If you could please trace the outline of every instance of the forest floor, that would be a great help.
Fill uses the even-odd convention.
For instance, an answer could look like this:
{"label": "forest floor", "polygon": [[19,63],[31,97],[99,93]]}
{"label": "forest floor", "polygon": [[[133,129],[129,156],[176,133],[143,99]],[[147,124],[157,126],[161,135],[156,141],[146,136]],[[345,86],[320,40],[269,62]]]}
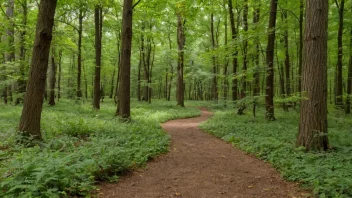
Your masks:
{"label": "forest floor", "polygon": [[198,125],[213,115],[205,109],[202,109],[202,116],[194,118],[174,120],[165,123],[161,126],[171,135],[171,145],[168,153],[156,158],[149,162],[145,168],[128,173],[120,178],[119,183],[104,183],[100,186],[99,197],[103,198],[114,197],[128,198],[133,197],[153,198],[162,197],[191,197],[200,198],[207,197],[211,198],[222,197],[299,197],[307,197],[307,192],[300,189],[296,183],[288,182],[283,180],[278,172],[269,164],[243,152],[222,140],[219,139],[200,130]]}

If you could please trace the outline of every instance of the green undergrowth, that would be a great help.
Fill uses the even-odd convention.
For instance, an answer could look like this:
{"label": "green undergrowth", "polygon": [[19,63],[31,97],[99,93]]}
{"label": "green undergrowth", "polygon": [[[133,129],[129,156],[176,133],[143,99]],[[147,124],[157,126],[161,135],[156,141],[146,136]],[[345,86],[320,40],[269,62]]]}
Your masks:
{"label": "green undergrowth", "polygon": [[295,148],[295,141],[298,130],[299,114],[293,110],[290,112],[284,112],[279,109],[276,113],[277,121],[269,122],[264,119],[264,110],[260,108],[257,113],[258,117],[254,118],[249,114],[240,116],[236,114],[235,109],[224,111],[217,111],[212,119],[200,126],[210,133],[231,143],[242,150],[255,155],[260,158],[270,162],[274,167],[280,171],[283,177],[291,181],[296,181],[301,182],[303,186],[313,190],[314,195],[320,197],[352,197],[352,133],[351,129],[352,123],[352,117],[346,117],[340,112],[332,112],[329,116],[329,138],[332,149],[327,152],[305,152],[303,148]]}
{"label": "green undergrowth", "polygon": [[0,136],[1,140],[0,147],[0,197],[56,197],[85,196],[95,189],[96,182],[102,180],[117,181],[122,172],[144,165],[147,160],[168,151],[169,137],[161,128],[160,123],[177,118],[193,117],[200,114],[198,109],[177,107],[174,102],[155,101],[151,104],[133,102],[132,115],[132,121],[127,123],[117,119],[114,115],[116,108],[113,102],[102,104],[100,111],[92,110],[90,103],[78,104],[72,101],[64,101],[53,107],[44,106],[42,118],[42,131],[44,138],[44,143],[39,143],[35,146],[27,148],[21,145],[15,144],[17,138],[15,134],[21,111],[21,107],[8,106],[0,105]]}

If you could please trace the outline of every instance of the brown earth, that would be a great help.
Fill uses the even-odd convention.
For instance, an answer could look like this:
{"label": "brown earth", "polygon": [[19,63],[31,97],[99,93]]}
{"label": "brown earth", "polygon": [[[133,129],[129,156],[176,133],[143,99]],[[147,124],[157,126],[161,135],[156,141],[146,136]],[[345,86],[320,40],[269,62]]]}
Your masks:
{"label": "brown earth", "polygon": [[222,198],[229,197],[233,198],[262,197],[268,198],[275,197],[279,198],[290,197],[304,197],[307,193],[297,187],[297,184],[284,181],[276,170],[271,165],[241,151],[233,147],[233,146],[202,131],[198,128],[198,124],[209,118],[213,114],[202,108],[202,116],[194,118],[174,120],[163,124],[162,128],[171,135],[172,142],[170,148],[170,152],[150,161],[144,169],[134,171],[128,175],[122,177],[118,183],[114,184],[105,183],[100,186],[99,198],[160,198],[176,197],[195,198]]}

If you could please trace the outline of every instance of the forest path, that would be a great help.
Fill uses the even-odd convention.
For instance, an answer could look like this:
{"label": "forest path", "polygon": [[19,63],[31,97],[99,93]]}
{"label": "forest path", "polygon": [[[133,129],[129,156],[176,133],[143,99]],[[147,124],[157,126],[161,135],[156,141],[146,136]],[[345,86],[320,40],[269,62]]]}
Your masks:
{"label": "forest path", "polygon": [[287,182],[282,179],[277,171],[268,164],[235,148],[231,145],[198,129],[198,125],[213,115],[205,109],[201,109],[203,114],[199,117],[186,119],[173,120],[162,124],[163,129],[167,131],[171,136],[172,141],[169,152],[149,162],[145,168],[133,172],[128,175],[121,177],[118,183],[114,184],[105,183],[101,185],[99,197],[104,198],[165,198],[169,197],[216,198],[229,197],[233,198],[258,197],[264,197],[268,198],[275,197],[281,198],[286,197],[301,197],[304,192],[297,187],[294,183]]}

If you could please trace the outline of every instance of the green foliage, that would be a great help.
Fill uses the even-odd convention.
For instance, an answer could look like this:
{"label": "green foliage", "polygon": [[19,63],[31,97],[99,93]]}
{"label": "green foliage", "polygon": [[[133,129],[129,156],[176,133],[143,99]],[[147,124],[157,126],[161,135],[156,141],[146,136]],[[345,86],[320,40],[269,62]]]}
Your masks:
{"label": "green foliage", "polygon": [[305,152],[303,148],[295,148],[296,135],[298,131],[298,121],[299,115],[294,111],[286,113],[277,110],[277,117],[278,121],[273,122],[269,122],[264,119],[264,109],[258,109],[258,117],[254,119],[251,115],[238,116],[234,111],[216,112],[214,118],[200,126],[210,133],[231,143],[235,146],[249,153],[253,153],[260,158],[270,162],[275,168],[279,170],[284,177],[291,181],[299,181],[306,187],[313,189],[313,193],[317,196],[322,197],[352,197],[352,159],[351,155],[352,149],[352,134],[350,133],[351,119],[338,116],[339,111],[331,113],[329,117],[329,139],[333,147],[329,152],[321,153]]}
{"label": "green foliage", "polygon": [[0,112],[0,117],[5,118],[0,121],[0,134],[3,140],[0,152],[0,173],[1,177],[0,186],[0,197],[57,197],[80,196],[88,195],[95,188],[94,185],[97,180],[117,181],[119,173],[144,165],[147,160],[167,151],[169,142],[169,136],[161,130],[160,123],[171,119],[199,115],[199,110],[192,108],[183,108],[177,107],[172,103],[161,103],[152,105],[135,103],[132,112],[133,119],[131,123],[123,123],[118,119],[114,117],[115,107],[112,103],[102,103],[102,110],[98,112],[91,109],[90,104],[73,104],[67,101],[62,101],[55,107],[45,107],[43,114],[42,129],[44,136],[45,142],[33,147],[27,148],[13,143],[16,137],[8,138],[7,135],[14,133],[12,129],[18,121],[20,108],[14,107],[0,106],[8,110]]}

